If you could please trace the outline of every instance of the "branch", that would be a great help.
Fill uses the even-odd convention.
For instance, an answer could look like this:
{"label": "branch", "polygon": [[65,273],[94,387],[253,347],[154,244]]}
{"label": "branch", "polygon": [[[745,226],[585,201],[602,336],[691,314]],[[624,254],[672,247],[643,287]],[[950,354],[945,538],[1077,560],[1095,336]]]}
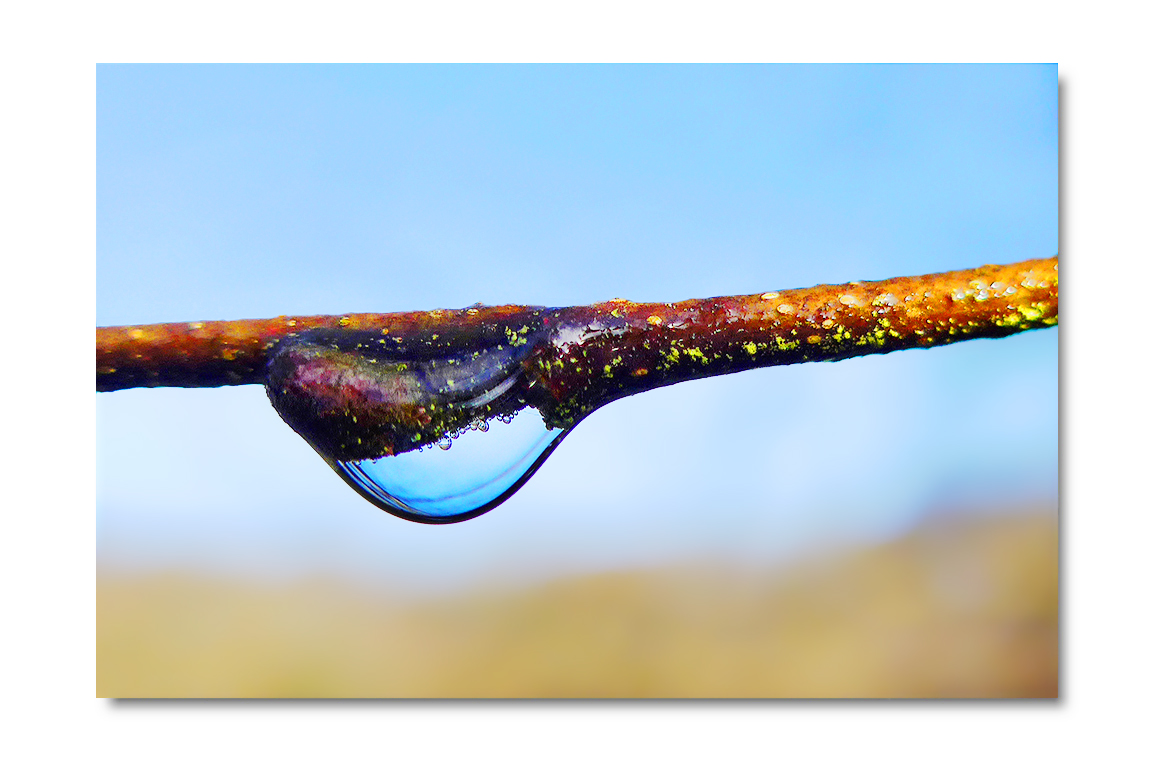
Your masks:
{"label": "branch", "polygon": [[268,360],[280,341],[316,329],[366,332],[409,343],[444,334],[466,337],[536,325],[552,334],[535,359],[543,381],[556,396],[579,395],[584,405],[690,379],[774,365],[834,360],[911,348],[925,348],[978,338],[993,338],[1058,324],[1058,265],[1056,257],[931,275],[797,289],[751,295],[648,304],[617,300],[588,306],[553,309],[507,306],[400,313],[315,316],[96,328],[96,389],[102,391],[158,386],[201,387],[266,383]]}

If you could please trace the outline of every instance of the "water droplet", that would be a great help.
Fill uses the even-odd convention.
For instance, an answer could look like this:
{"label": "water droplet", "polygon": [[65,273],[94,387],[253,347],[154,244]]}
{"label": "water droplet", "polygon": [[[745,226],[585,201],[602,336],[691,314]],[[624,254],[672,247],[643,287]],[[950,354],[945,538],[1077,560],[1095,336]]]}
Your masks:
{"label": "water droplet", "polygon": [[[422,523],[453,523],[484,514],[514,494],[541,466],[571,428],[550,428],[541,409],[553,402],[531,380],[534,355],[545,340],[538,312],[515,316],[518,326],[531,326],[518,346],[509,346],[502,325],[491,331],[459,330],[444,326],[402,344],[365,341],[361,331],[316,329],[282,340],[270,356],[266,387],[274,408],[350,486],[373,504],[397,516]],[[493,429],[489,422],[495,419],[507,425]]]}

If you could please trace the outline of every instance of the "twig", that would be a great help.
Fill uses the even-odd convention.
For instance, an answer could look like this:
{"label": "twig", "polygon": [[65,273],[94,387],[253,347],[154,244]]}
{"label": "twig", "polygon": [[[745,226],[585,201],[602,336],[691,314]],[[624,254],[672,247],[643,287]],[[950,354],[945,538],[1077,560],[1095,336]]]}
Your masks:
{"label": "twig", "polygon": [[403,342],[425,341],[442,333],[462,337],[508,330],[513,342],[529,324],[550,334],[528,361],[541,383],[557,400],[567,400],[557,416],[570,420],[610,400],[680,381],[775,365],[834,360],[911,348],[925,348],[978,338],[995,338],[1058,323],[1058,263],[1056,257],[931,275],[797,289],[751,295],[648,304],[617,300],[588,306],[553,309],[509,306],[399,313],[316,316],[96,328],[96,391],[162,386],[201,387],[265,383],[269,356],[280,340],[319,328],[369,332]]}

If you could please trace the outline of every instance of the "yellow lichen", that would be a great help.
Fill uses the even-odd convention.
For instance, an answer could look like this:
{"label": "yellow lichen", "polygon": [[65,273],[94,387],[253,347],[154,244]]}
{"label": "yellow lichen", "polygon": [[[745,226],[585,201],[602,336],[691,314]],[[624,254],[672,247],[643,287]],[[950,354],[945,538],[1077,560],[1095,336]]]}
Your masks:
{"label": "yellow lichen", "polygon": [[1033,304],[1035,305],[1021,305],[1016,308],[1026,320],[1033,321],[1039,320],[1043,317],[1044,311],[1038,307],[1042,306],[1038,303]]}

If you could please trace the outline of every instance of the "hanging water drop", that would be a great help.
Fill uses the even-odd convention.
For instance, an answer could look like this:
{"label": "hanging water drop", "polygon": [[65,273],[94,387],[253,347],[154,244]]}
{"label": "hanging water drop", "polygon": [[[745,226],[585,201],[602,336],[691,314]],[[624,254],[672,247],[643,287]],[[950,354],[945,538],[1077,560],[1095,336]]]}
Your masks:
{"label": "hanging water drop", "polygon": [[[549,425],[541,408],[548,408],[552,400],[538,385],[534,362],[545,336],[538,311],[488,330],[458,331],[443,328],[400,342],[384,342],[368,332],[326,329],[309,330],[283,340],[270,356],[266,388],[274,407],[284,420],[305,439],[348,484],[376,506],[403,518],[424,523],[450,523],[469,519],[494,508],[518,490],[534,474],[572,427]],[[491,429],[493,418],[509,425]]]}

